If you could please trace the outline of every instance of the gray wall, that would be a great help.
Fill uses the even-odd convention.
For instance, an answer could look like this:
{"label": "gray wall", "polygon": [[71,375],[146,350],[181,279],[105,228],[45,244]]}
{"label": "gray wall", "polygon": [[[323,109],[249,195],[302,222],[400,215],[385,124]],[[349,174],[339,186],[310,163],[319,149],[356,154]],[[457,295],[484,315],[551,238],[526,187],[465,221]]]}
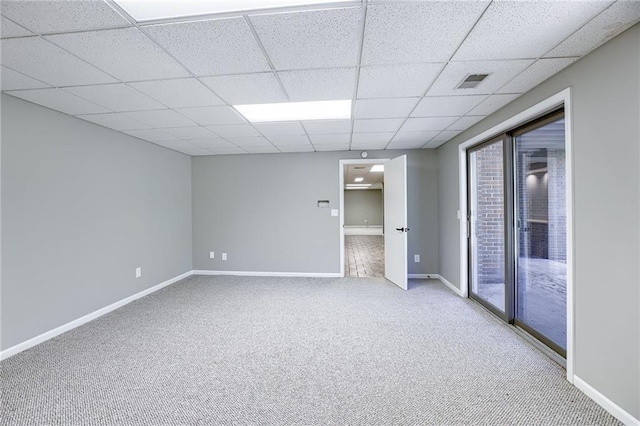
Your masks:
{"label": "gray wall", "polygon": [[[2,349],[8,348],[187,271],[191,270],[191,159],[187,156],[57,112],[2,94],[2,315]],[[135,269],[142,266],[143,277],[135,279]]]}
{"label": "gray wall", "polygon": [[[318,152],[301,154],[279,154],[194,157],[193,162],[193,269],[266,272],[338,273],[340,269],[339,248],[339,217],[330,217],[330,210],[317,207],[317,200],[329,200],[332,208],[339,208],[339,160],[359,158],[358,152]],[[437,181],[436,153],[432,150],[384,151],[370,152],[370,158],[392,158],[404,153],[408,154],[408,200],[410,273],[437,273],[438,258]],[[413,254],[421,254],[422,262],[418,264],[413,263]],[[220,252],[228,252],[228,260],[222,262]],[[215,259],[209,259],[209,251],[217,252]]]}
{"label": "gray wall", "polygon": [[575,374],[636,418],[640,418],[640,322],[638,305],[640,298],[640,224],[640,149],[640,24],[624,33],[438,149],[439,171],[439,219],[440,275],[459,286],[458,161],[457,145],[568,87],[572,87],[573,122],[575,295]]}
{"label": "gray wall", "polygon": [[383,198],[381,189],[374,189],[370,190],[344,190],[344,221],[346,226],[379,226],[383,225]]}

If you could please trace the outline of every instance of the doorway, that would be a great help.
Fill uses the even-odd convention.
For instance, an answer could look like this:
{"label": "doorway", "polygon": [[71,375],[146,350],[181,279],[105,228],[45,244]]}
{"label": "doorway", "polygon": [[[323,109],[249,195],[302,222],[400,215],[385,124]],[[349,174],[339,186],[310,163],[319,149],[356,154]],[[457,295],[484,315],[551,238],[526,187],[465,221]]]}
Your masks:
{"label": "doorway", "polygon": [[368,163],[343,164],[343,204],[344,222],[343,226],[344,238],[344,269],[346,277],[361,278],[384,277],[385,273],[384,240],[384,162],[379,161]]}
{"label": "doorway", "polygon": [[468,295],[505,320],[514,325],[565,358],[567,353],[567,185],[565,142],[565,119],[563,109],[551,113],[501,135],[467,149],[468,208],[467,213],[468,235]]}
{"label": "doorway", "polygon": [[[359,160],[339,160],[339,185],[340,207],[339,212],[340,220],[339,224],[340,242],[340,275],[345,276],[345,230],[344,197],[346,184],[363,184],[364,180],[355,182],[345,182],[345,175],[344,166],[349,164],[370,165],[369,172],[374,173],[383,172],[383,223],[382,227],[384,239],[384,278],[404,290],[408,290],[408,269],[407,254],[409,225],[408,220],[408,195],[407,186],[408,164],[407,155],[401,155],[393,159]],[[373,171],[375,166],[379,171]]]}

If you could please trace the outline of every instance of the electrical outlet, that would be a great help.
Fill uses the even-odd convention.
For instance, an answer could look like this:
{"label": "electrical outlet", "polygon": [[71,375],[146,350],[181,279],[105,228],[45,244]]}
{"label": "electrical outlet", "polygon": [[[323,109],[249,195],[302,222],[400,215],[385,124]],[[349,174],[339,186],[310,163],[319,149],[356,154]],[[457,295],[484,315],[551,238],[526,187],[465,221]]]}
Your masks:
{"label": "electrical outlet", "polygon": [[225,261],[227,260],[227,253],[222,253],[222,260]]}
{"label": "electrical outlet", "polygon": [[212,250],[209,254],[209,258],[212,259],[216,258],[215,257],[215,254]]}
{"label": "electrical outlet", "polygon": [[135,271],[135,274],[136,278],[140,278],[142,276],[142,272],[141,267],[137,267]]}
{"label": "electrical outlet", "polygon": [[420,255],[416,254],[415,256],[414,254],[414,262],[416,263],[420,263]]}

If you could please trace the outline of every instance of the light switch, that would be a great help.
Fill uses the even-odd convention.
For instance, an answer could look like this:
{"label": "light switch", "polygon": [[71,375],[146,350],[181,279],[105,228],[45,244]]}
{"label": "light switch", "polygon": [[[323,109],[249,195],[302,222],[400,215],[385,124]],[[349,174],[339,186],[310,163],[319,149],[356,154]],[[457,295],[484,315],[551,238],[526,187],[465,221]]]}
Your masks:
{"label": "light switch", "polygon": [[339,210],[337,209],[331,209],[331,216],[335,217],[339,216]]}

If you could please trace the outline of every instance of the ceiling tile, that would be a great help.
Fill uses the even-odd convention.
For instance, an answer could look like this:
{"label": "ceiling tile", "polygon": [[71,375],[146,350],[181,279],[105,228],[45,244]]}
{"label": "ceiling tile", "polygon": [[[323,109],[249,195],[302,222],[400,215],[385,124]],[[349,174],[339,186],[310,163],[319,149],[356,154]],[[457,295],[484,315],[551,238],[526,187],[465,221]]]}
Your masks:
{"label": "ceiling tile", "polygon": [[1,38],[16,37],[27,36],[32,35],[32,33],[11,21],[1,16],[0,28]]}
{"label": "ceiling tile", "polygon": [[569,37],[544,56],[551,57],[583,56],[625,30],[632,25],[640,20],[640,2],[636,1],[618,1],[611,6]]}
{"label": "ceiling tile", "polygon": [[447,128],[447,130],[456,131],[462,131],[466,130],[478,122],[482,120],[486,116],[466,116],[461,118]]}
{"label": "ceiling tile", "polygon": [[355,68],[328,68],[326,69],[292,71],[285,71],[277,72],[291,101],[312,101],[352,99],[355,89]]}
{"label": "ceiling tile", "polygon": [[199,76],[258,72],[271,70],[251,31],[242,17],[235,18],[221,19],[172,24],[145,26],[144,30],[175,57],[194,73]]}
{"label": "ceiling tile", "polygon": [[309,135],[318,134],[328,134],[351,133],[352,129],[352,125],[350,120],[319,120],[315,121],[302,121],[303,125]]}
{"label": "ceiling tile", "polygon": [[129,85],[171,108],[211,106],[224,105],[223,101],[195,78],[154,81],[131,83]]}
{"label": "ceiling tile", "polygon": [[229,137],[228,140],[235,145],[244,149],[246,147],[256,147],[265,146],[274,147],[265,137],[257,136],[259,137]]}
{"label": "ceiling tile", "polygon": [[[612,0],[599,1],[494,1],[457,51],[453,60],[482,60],[539,58],[605,8]],[[540,19],[546,16],[550,19]]]}
{"label": "ceiling tile", "polygon": [[388,140],[387,142],[381,141],[357,141],[359,142],[353,141],[350,148],[352,151],[363,150],[383,150],[388,144]]}
{"label": "ceiling tile", "polygon": [[207,139],[198,139],[188,140],[192,143],[203,148],[210,149],[210,150],[228,148],[233,148],[237,149],[237,147],[231,143],[223,139],[217,138],[211,138]]}
{"label": "ceiling tile", "polygon": [[250,19],[275,68],[279,70],[355,66],[358,60],[361,8],[341,8],[322,10],[270,14],[264,15],[252,15]]}
{"label": "ceiling tile", "polygon": [[323,144],[315,145],[315,150],[318,151],[348,151],[350,147],[350,143],[341,143],[335,144]]}
{"label": "ceiling tile", "polygon": [[278,148],[280,152],[287,153],[294,153],[313,152],[315,151],[313,146],[311,144],[307,143],[308,144],[292,145],[278,145],[277,148]]}
{"label": "ceiling tile", "polygon": [[445,129],[449,126],[454,122],[458,120],[458,117],[426,117],[422,118],[409,118],[404,124],[400,130],[404,132],[409,131],[432,131],[436,130],[440,131]]}
{"label": "ceiling tile", "polygon": [[93,123],[119,131],[145,129],[149,128],[150,126],[132,119],[122,114],[116,113],[108,113],[104,114],[80,115],[77,117]]}
{"label": "ceiling tile", "polygon": [[411,141],[412,140],[402,141],[398,140],[398,141],[394,140],[388,145],[386,149],[418,149],[425,145],[426,142],[417,140]]}
{"label": "ceiling tile", "polygon": [[311,142],[315,145],[337,145],[344,144],[349,145],[351,140],[351,134],[318,134],[316,135],[309,135]]}
{"label": "ceiling tile", "polygon": [[2,14],[15,22],[36,33],[66,32],[126,26],[131,24],[102,0],[38,0],[36,1],[2,1]]}
{"label": "ceiling tile", "polygon": [[173,110],[166,109],[164,110],[142,111],[129,112],[125,114],[129,117],[142,122],[156,128],[188,127],[195,126],[195,123],[187,118],[179,114]]}
{"label": "ceiling tile", "polygon": [[[533,60],[515,60],[513,61],[488,61],[466,62],[450,62],[428,92],[428,96],[448,95],[453,96],[469,95],[490,94],[497,90],[533,63]],[[455,89],[465,78],[468,74],[488,74],[490,75],[475,88],[463,89]]]}
{"label": "ceiling tile", "polygon": [[273,147],[273,144],[261,136],[253,136],[255,137],[241,138],[228,138],[227,140],[236,146],[240,147],[240,148],[244,149],[248,147],[260,147],[262,146]]}
{"label": "ceiling tile", "polygon": [[407,117],[418,102],[420,98],[388,98],[386,99],[374,99],[358,100],[356,101],[355,118],[359,119],[372,118],[402,118]]}
{"label": "ceiling tile", "polygon": [[159,109],[165,108],[163,105],[130,87],[124,84],[121,83],[117,84],[112,84],[91,86],[71,87],[65,89],[66,91],[116,112]]}
{"label": "ceiling tile", "polygon": [[576,61],[579,58],[555,58],[553,59],[540,59],[533,64],[500,89],[497,93],[523,93],[531,89]]}
{"label": "ceiling tile", "polygon": [[277,148],[271,145],[267,146],[257,146],[243,147],[243,150],[247,152],[248,153],[257,154],[278,153],[280,152]]}
{"label": "ceiling tile", "polygon": [[167,128],[162,130],[177,137],[185,140],[198,139],[215,138],[216,136],[213,132],[203,127],[189,127]]}
{"label": "ceiling tile", "polygon": [[49,85],[17,72],[3,66],[0,71],[1,79],[1,90],[17,90],[41,88],[51,87]]}
{"label": "ceiling tile", "polygon": [[378,133],[354,133],[352,136],[352,144],[372,143],[376,143],[380,144],[384,143],[387,144],[391,140],[395,133],[396,132],[382,132]]}
{"label": "ceiling tile", "polygon": [[233,108],[226,106],[216,106],[212,107],[180,108],[175,110],[194,121],[200,125],[215,125],[238,124],[244,124],[245,122],[237,112]]}
{"label": "ceiling tile", "polygon": [[234,146],[234,147],[225,148],[223,147],[219,148],[215,148],[209,149],[216,155],[224,155],[243,154],[247,154],[247,152],[240,148]]}
{"label": "ceiling tile", "polygon": [[450,140],[462,132],[458,131],[444,131],[441,132],[429,142],[425,148],[436,148],[441,145]]}
{"label": "ceiling tile", "polygon": [[470,95],[466,96],[448,96],[426,97],[422,99],[411,115],[413,117],[451,116],[459,116],[463,115],[471,109],[487,98],[487,95]]}
{"label": "ceiling tile", "polygon": [[423,96],[445,64],[404,64],[402,65],[369,66],[360,68],[360,74],[358,92],[358,98],[379,98]]}
{"label": "ceiling tile", "polygon": [[274,122],[272,123],[255,123],[253,126],[261,133],[266,136],[287,135],[304,135],[305,131],[300,122]]}
{"label": "ceiling tile", "polygon": [[201,80],[213,90],[228,103],[233,105],[246,104],[267,103],[286,102],[288,99],[273,73],[256,73],[254,74],[245,74],[209,77],[203,77]]}
{"label": "ceiling tile", "polygon": [[41,89],[7,92],[8,94],[64,113],[73,115],[80,114],[105,113],[109,111],[104,108],[59,89]]}
{"label": "ceiling tile", "polygon": [[7,39],[1,40],[2,64],[31,77],[55,86],[65,86],[106,83],[116,82],[116,80],[99,70],[39,37],[26,37],[28,38]]}
{"label": "ceiling tile", "polygon": [[268,138],[273,144],[278,146],[295,145],[305,145],[310,144],[309,138],[305,135],[280,135],[276,136],[271,136]]}
{"label": "ceiling tile", "polygon": [[144,129],[142,130],[133,130],[123,131],[123,133],[145,140],[152,142],[156,142],[173,141],[178,140],[178,138],[165,132],[161,130],[155,129]]}
{"label": "ceiling tile", "polygon": [[387,4],[372,4],[368,6],[362,61],[363,65],[429,62],[445,62],[450,58],[486,8],[488,1],[461,2],[455,1],[425,1],[421,2],[391,2]]}
{"label": "ceiling tile", "polygon": [[404,122],[404,118],[400,118],[396,119],[371,119],[355,120],[353,129],[354,133],[361,133],[384,132],[396,132]]}
{"label": "ceiling tile", "polygon": [[211,126],[207,127],[216,134],[222,137],[228,138],[241,137],[249,137],[254,136],[259,137],[260,133],[251,126],[247,124],[239,124],[235,125],[231,125]]}
{"label": "ceiling tile", "polygon": [[418,143],[425,144],[441,132],[439,131],[400,131],[393,137],[392,143]]}
{"label": "ceiling tile", "polygon": [[470,111],[468,115],[489,115],[506,105],[521,95],[515,94],[500,94],[491,96],[484,101],[475,108]]}
{"label": "ceiling tile", "polygon": [[118,29],[46,36],[46,38],[56,44],[122,81],[133,81],[185,77],[189,76],[188,72],[177,62],[135,28]]}

